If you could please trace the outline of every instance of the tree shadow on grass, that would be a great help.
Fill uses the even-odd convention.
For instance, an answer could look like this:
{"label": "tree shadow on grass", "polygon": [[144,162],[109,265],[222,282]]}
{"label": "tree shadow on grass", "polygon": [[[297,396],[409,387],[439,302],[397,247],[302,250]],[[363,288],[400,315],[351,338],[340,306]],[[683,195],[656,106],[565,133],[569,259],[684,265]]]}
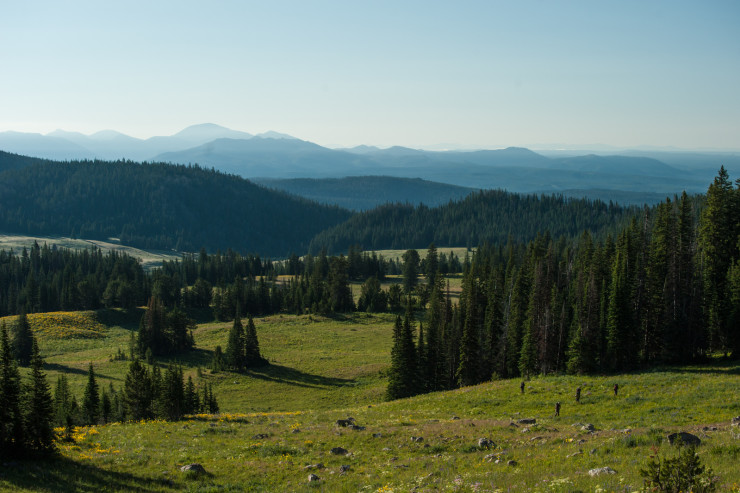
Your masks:
{"label": "tree shadow on grass", "polygon": [[247,374],[258,379],[302,387],[313,388],[339,387],[354,383],[354,380],[348,379],[328,377],[307,373],[291,368],[279,365],[270,365],[249,370]]}
{"label": "tree shadow on grass", "polygon": [[21,461],[13,462],[0,470],[0,481],[10,485],[14,488],[45,492],[82,492],[97,493],[101,491],[124,491],[153,492],[176,487],[175,483],[167,479],[156,479],[139,476],[129,473],[110,471],[96,467],[88,463],[74,461],[64,457],[55,457],[50,459],[35,461]]}
{"label": "tree shadow on grass", "polygon": [[[88,376],[88,370],[84,369],[76,368],[56,363],[52,363],[44,362],[44,371],[54,371],[66,374],[72,374]],[[95,370],[95,377],[110,380],[116,381],[121,380],[120,378],[107,375],[101,373],[97,370]]]}

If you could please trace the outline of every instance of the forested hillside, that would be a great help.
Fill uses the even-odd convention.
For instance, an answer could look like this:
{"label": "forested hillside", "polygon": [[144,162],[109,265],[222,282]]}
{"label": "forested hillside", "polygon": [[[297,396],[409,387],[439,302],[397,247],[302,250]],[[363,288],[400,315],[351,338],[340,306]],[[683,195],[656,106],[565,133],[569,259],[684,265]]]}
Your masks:
{"label": "forested hillside", "polygon": [[475,192],[462,200],[435,208],[398,204],[390,204],[354,216],[344,223],[320,233],[311,242],[310,251],[317,252],[324,248],[331,252],[343,252],[356,243],[366,250],[389,249],[424,248],[433,242],[438,246],[474,246],[483,242],[504,243],[510,238],[515,241],[527,241],[532,239],[540,232],[547,230],[554,236],[574,236],[585,230],[600,232],[606,229],[615,229],[623,219],[633,214],[636,210],[598,201],[566,199],[558,196],[517,195],[499,190]]}
{"label": "forested hillside", "polygon": [[667,200],[635,217],[615,235],[596,241],[587,230],[577,239],[570,241],[543,233],[531,242],[478,248],[464,274],[458,306],[445,299],[445,284],[439,280],[428,283],[429,308],[417,336],[410,310],[403,323],[398,320],[394,337],[394,361],[389,377],[389,398],[399,398],[423,392],[472,385],[497,377],[506,378],[565,372],[574,373],[621,372],[668,363],[684,363],[705,359],[713,353],[740,355],[740,182],[734,188],[724,168],[710,186],[697,222],[696,205],[685,193],[677,200]]}
{"label": "forested hillside", "polygon": [[414,205],[423,204],[432,207],[444,204],[452,200],[459,200],[471,193],[474,189],[414,178],[379,176],[360,176],[354,177],[317,179],[311,178],[281,179],[254,179],[255,182],[271,188],[283,191],[322,203],[336,205],[354,210],[368,210],[387,203],[406,203]]}
{"label": "forested hillside", "polygon": [[352,213],[339,208],[325,206],[258,186],[242,178],[194,166],[179,166],[118,161],[49,162],[0,152],[0,185],[0,232],[34,235],[65,235],[95,239],[119,238],[122,243],[143,248],[174,249],[184,251],[197,251],[203,247],[212,251],[230,248],[244,252],[255,252],[267,256],[279,256],[306,251],[310,238],[320,231],[347,219]]}

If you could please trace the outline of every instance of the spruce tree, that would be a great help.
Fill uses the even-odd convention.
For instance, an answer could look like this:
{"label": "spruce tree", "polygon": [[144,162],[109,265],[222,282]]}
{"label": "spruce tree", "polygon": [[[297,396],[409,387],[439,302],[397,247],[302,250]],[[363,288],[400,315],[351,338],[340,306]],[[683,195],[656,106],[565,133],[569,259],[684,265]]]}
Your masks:
{"label": "spruce tree", "polygon": [[267,361],[261,356],[256,329],[252,316],[250,314],[245,332],[245,364],[247,368],[253,368],[263,366],[267,364]]}
{"label": "spruce tree", "polygon": [[153,417],[152,404],[152,388],[150,375],[146,368],[138,359],[134,359],[129,365],[129,369],[125,379],[123,391],[123,400],[126,416],[132,420],[150,419]]}
{"label": "spruce tree", "polygon": [[184,392],[184,414],[191,414],[195,413],[199,411],[200,407],[199,397],[197,392],[193,381],[191,376],[189,376]]}
{"label": "spruce tree", "polygon": [[43,363],[35,337],[32,341],[32,352],[30,364],[31,372],[31,379],[26,392],[24,439],[27,447],[32,453],[48,453],[54,449],[53,420],[54,411],[52,398],[43,368]]}
{"label": "spruce tree", "polygon": [[96,381],[94,370],[92,363],[90,361],[88,372],[88,378],[83,397],[82,408],[83,418],[86,424],[92,425],[97,424],[100,413],[100,398],[98,385]]}
{"label": "spruce tree", "polygon": [[22,451],[24,442],[23,429],[23,417],[21,413],[21,390],[20,375],[13,356],[6,326],[4,322],[0,326],[0,403],[0,457],[7,458],[17,457]]}
{"label": "spruce tree", "polygon": [[14,355],[19,365],[25,367],[29,365],[32,353],[33,335],[25,311],[22,311],[16,321],[13,342],[12,346]]}
{"label": "spruce tree", "polygon": [[63,426],[70,429],[75,420],[75,415],[77,412],[77,404],[75,399],[70,390],[67,377],[64,373],[58,376],[54,392],[54,423],[58,426]]}
{"label": "spruce tree", "polygon": [[217,345],[214,352],[211,363],[211,369],[212,373],[217,373],[224,370],[226,368],[226,364],[222,349],[220,345]]}
{"label": "spruce tree", "polygon": [[237,371],[242,371],[245,367],[246,360],[245,353],[245,336],[243,326],[241,322],[239,306],[237,304],[237,312],[230,330],[228,336],[226,348],[224,355],[225,362],[229,369]]}

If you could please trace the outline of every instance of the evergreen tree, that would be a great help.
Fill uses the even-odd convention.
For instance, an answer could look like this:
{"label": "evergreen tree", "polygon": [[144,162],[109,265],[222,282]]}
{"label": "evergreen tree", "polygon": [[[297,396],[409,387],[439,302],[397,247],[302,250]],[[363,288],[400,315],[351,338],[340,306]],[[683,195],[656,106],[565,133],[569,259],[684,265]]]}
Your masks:
{"label": "evergreen tree", "polygon": [[32,352],[30,364],[31,372],[31,379],[26,392],[24,439],[27,447],[32,453],[48,453],[54,449],[53,441],[54,437],[52,424],[54,412],[50,389],[43,371],[43,361],[40,355],[38,346],[34,337],[32,341]]}
{"label": "evergreen tree", "polygon": [[141,319],[137,341],[139,353],[142,356],[146,354],[147,349],[150,349],[154,355],[158,355],[165,354],[167,348],[165,331],[167,327],[165,310],[162,302],[157,296],[151,296],[148,302],[147,308]]}
{"label": "evergreen tree", "polygon": [[88,380],[85,389],[83,398],[82,409],[83,417],[86,424],[97,424],[100,413],[100,401],[99,388],[95,378],[95,375],[92,363],[90,361],[88,372]]}
{"label": "evergreen tree", "polygon": [[169,365],[165,372],[160,393],[163,405],[162,413],[164,418],[171,420],[180,420],[185,413],[186,403],[182,369]]}
{"label": "evergreen tree", "polygon": [[239,304],[237,306],[237,312],[230,330],[228,336],[226,348],[224,355],[225,362],[229,369],[237,371],[242,371],[245,367],[246,362],[245,349],[245,335],[240,316]]}
{"label": "evergreen tree", "polygon": [[217,373],[226,369],[226,364],[222,349],[220,345],[217,345],[214,351],[211,363],[211,367],[212,373]]}
{"label": "evergreen tree", "polygon": [[456,372],[456,378],[458,386],[468,386],[479,383],[480,369],[480,326],[478,288],[475,276],[471,269],[466,278],[465,283],[467,296],[461,300],[461,310],[463,306],[466,311],[460,343],[459,363]]}
{"label": "evergreen tree", "polygon": [[100,409],[100,415],[102,419],[104,424],[110,422],[113,410],[113,404],[109,395],[105,388],[101,388]]}
{"label": "evergreen tree", "polygon": [[705,303],[705,310],[709,332],[711,350],[727,349],[731,346],[730,337],[738,329],[729,327],[728,320],[730,309],[727,285],[727,274],[734,258],[738,258],[738,216],[740,212],[737,208],[735,195],[740,192],[734,192],[727,171],[722,166],[718,175],[709,187],[706,197],[706,205],[702,213],[699,238],[703,268]]}
{"label": "evergreen tree", "polygon": [[7,331],[4,321],[0,326],[0,403],[0,456],[7,458],[18,457],[23,448],[24,441],[23,426],[23,417],[21,413],[21,390],[20,375],[13,356]]}
{"label": "evergreen tree", "polygon": [[403,323],[398,316],[394,330],[394,342],[391,354],[391,367],[389,371],[389,381],[385,397],[390,400],[412,396],[419,393],[417,366],[417,351],[413,339],[413,331],[411,321],[411,310],[409,301]]}
{"label": "evergreen tree", "polygon": [[126,376],[123,391],[123,398],[126,416],[132,420],[150,419],[153,417],[152,400],[152,382],[148,371],[141,363],[138,359],[134,359],[129,365],[129,369]]}
{"label": "evergreen tree", "polygon": [[13,342],[12,346],[14,355],[19,365],[25,367],[29,365],[32,353],[33,335],[25,311],[22,311],[16,321]]}
{"label": "evergreen tree", "polygon": [[340,255],[331,259],[328,277],[329,307],[332,312],[348,312],[354,310],[354,304],[351,291],[349,286],[348,263],[344,256]]}
{"label": "evergreen tree", "polygon": [[54,421],[57,426],[63,426],[69,429],[74,422],[77,409],[77,404],[75,399],[70,390],[67,377],[64,373],[58,376],[54,392]]}
{"label": "evergreen tree", "polygon": [[245,364],[247,368],[253,368],[263,366],[267,364],[267,360],[261,356],[256,329],[252,316],[250,314],[245,332]]}
{"label": "evergreen tree", "polygon": [[184,414],[191,414],[195,413],[199,411],[200,407],[199,397],[197,392],[193,381],[191,376],[189,376],[184,392]]}
{"label": "evergreen tree", "polygon": [[417,250],[411,249],[405,252],[402,257],[403,261],[403,283],[404,293],[407,295],[411,294],[418,284],[418,280],[420,257]]}

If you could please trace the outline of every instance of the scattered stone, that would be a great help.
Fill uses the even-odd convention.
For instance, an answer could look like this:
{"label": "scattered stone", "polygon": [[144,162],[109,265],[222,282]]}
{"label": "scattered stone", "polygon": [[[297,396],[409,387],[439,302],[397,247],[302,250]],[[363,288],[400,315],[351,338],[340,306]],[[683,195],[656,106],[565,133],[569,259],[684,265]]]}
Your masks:
{"label": "scattered stone", "polygon": [[580,450],[576,452],[568,455],[565,457],[570,458],[577,456],[582,455],[583,455],[583,452]]}
{"label": "scattered stone", "polygon": [[321,481],[318,475],[311,473],[313,474],[309,474],[308,479],[309,482]]}
{"label": "scattered stone", "polygon": [[509,460],[507,463],[508,466],[516,466],[519,464],[514,460]]}
{"label": "scattered stone", "polygon": [[455,415],[453,415],[451,419],[454,420],[460,420],[460,417],[459,417]]}
{"label": "scattered stone", "polygon": [[731,423],[732,426],[740,426],[740,416],[739,416],[732,418]]}
{"label": "scattered stone", "polygon": [[534,418],[524,418],[517,420],[518,425],[519,424],[530,424],[528,425],[536,424],[536,419]]}
{"label": "scattered stone", "polygon": [[381,438],[382,436],[382,434],[380,433],[374,433],[373,436],[375,438]]}
{"label": "scattered stone", "polygon": [[717,431],[717,427],[716,426],[712,426],[710,427],[706,426],[702,428],[702,431]]}
{"label": "scattered stone", "polygon": [[605,467],[597,468],[589,470],[588,474],[592,477],[598,476],[604,474],[616,474],[616,471],[607,466]]}
{"label": "scattered stone", "polygon": [[193,473],[197,475],[206,474],[206,470],[201,464],[195,463],[190,463],[192,464],[185,465],[180,468],[180,471],[184,473]]}
{"label": "scattered stone", "polygon": [[361,426],[353,424],[348,427],[351,429],[357,431],[363,431],[367,428],[365,426]]}
{"label": "scattered stone", "polygon": [[300,433],[301,430],[299,428],[295,428],[290,432],[294,434]]}
{"label": "scattered stone", "polygon": [[592,448],[594,449],[591,449],[589,453],[591,454],[589,455],[596,455],[598,452],[596,448]]}
{"label": "scattered stone", "polygon": [[545,438],[541,436],[536,436],[531,438],[530,437],[530,441],[542,440]]}
{"label": "scattered stone", "polygon": [[335,422],[337,426],[346,427],[353,425],[355,420],[353,418],[350,418],[346,419],[339,419]]}
{"label": "scattered stone", "polygon": [[595,426],[592,424],[586,424],[581,427],[581,431],[591,432],[595,431]]}
{"label": "scattered stone", "polygon": [[385,447],[381,450],[384,451],[391,451],[391,448],[387,447]]}
{"label": "scattered stone", "polygon": [[341,472],[339,473],[344,473],[352,469],[350,465],[341,465],[339,471]]}
{"label": "scattered stone", "polygon": [[679,432],[668,435],[668,440],[671,445],[680,440],[681,444],[686,445],[695,445],[697,446],[701,444],[700,438],[690,433],[684,432]]}
{"label": "scattered stone", "polygon": [[518,425],[516,423],[512,422],[510,422],[508,426],[513,427],[518,427]]}
{"label": "scattered stone", "polygon": [[268,438],[270,436],[267,434],[257,434],[253,436],[252,439],[260,440]]}
{"label": "scattered stone", "polygon": [[309,470],[313,470],[324,469],[324,467],[325,467],[323,463],[316,463],[318,464],[313,464],[305,466],[304,469],[304,470],[308,471]]}
{"label": "scattered stone", "polygon": [[526,433],[530,431],[531,430],[527,427],[525,427],[521,429],[521,433]]}
{"label": "scattered stone", "polygon": [[479,438],[478,442],[478,447],[482,449],[486,449],[495,448],[495,443],[491,440],[487,438]]}
{"label": "scattered stone", "polygon": [[345,449],[341,447],[335,447],[330,450],[330,452],[331,454],[336,455],[346,455],[349,453],[348,450]]}
{"label": "scattered stone", "polygon": [[416,437],[412,436],[411,439],[412,442],[417,443],[421,443],[424,441],[423,437]]}
{"label": "scattered stone", "polygon": [[586,440],[582,439],[579,439],[576,443],[580,445],[586,443]]}

